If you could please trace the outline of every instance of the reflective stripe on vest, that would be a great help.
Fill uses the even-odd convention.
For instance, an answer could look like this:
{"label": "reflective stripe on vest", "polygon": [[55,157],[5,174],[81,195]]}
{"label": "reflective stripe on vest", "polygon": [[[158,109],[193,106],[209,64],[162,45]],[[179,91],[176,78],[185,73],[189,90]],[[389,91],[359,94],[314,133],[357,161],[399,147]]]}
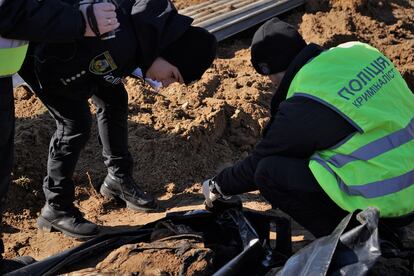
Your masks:
{"label": "reflective stripe on vest", "polygon": [[393,194],[401,191],[413,185],[414,181],[414,170],[404,174],[388,179],[369,183],[362,185],[358,185],[346,184],[343,180],[339,178],[336,174],[327,164],[324,160],[317,157],[312,158],[319,163],[327,170],[337,179],[339,187],[342,191],[350,196],[361,196],[367,199],[371,199],[385,196]]}
{"label": "reflective stripe on vest", "polygon": [[414,139],[414,117],[406,127],[402,129],[385,136],[379,139],[373,141],[359,148],[353,152],[347,155],[343,154],[335,154],[326,161],[339,168],[353,161],[362,160],[366,161],[386,152],[396,148]]}
{"label": "reflective stripe on vest", "polygon": [[20,68],[24,60],[27,51],[28,45],[27,41],[7,39],[0,37],[0,77],[12,75],[17,72]]}
{"label": "reflective stripe on vest", "polygon": [[405,215],[414,211],[414,96],[401,76],[390,61],[376,49],[364,43],[353,42],[343,44],[322,53],[300,69],[289,87],[288,97],[297,96],[309,97],[331,108],[355,126],[358,131],[332,148],[316,152],[311,158],[309,166],[317,181],[332,200],[345,210],[352,212],[357,209],[364,209],[369,206],[378,207],[381,217],[393,217]]}
{"label": "reflective stripe on vest", "polygon": [[[414,140],[414,117],[407,126],[407,127],[365,145],[348,155],[341,154],[337,154],[331,157],[327,160],[322,159],[319,154],[315,154],[312,158],[325,167],[331,173],[335,175],[334,171],[325,163],[329,163],[338,168],[346,165],[347,163],[359,160],[367,161],[386,152],[394,149],[404,144]],[[384,196],[398,192],[414,184],[414,170],[387,180],[378,181],[362,185],[345,184],[342,179],[338,179],[341,190],[349,195],[358,195],[367,198],[372,198]]]}

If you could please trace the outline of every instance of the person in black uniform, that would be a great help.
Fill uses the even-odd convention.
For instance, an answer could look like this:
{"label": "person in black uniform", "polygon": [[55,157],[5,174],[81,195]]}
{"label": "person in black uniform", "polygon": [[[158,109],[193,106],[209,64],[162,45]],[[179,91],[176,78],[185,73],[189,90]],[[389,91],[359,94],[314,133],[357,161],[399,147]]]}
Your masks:
{"label": "person in black uniform", "polygon": [[[57,128],[50,142],[47,172],[43,185],[46,201],[38,220],[38,228],[46,230],[55,229],[75,238],[89,238],[99,234],[99,228],[94,224],[86,220],[74,205],[74,185],[72,177],[79,155],[90,135],[91,117],[88,101],[90,97],[97,108],[96,114],[99,132],[99,140],[102,145],[104,162],[109,172],[99,190],[104,196],[118,198],[124,201],[129,208],[139,211],[148,211],[157,210],[157,203],[154,197],[142,191],[132,177],[133,159],[128,149],[127,94],[122,82],[123,78],[131,73],[135,68],[140,67],[145,75],[161,82],[165,85],[175,81],[189,83],[201,77],[204,72],[211,64],[215,57],[216,45],[215,37],[203,29],[191,26],[192,19],[178,14],[172,3],[166,0],[115,1],[120,28],[116,32],[116,37],[108,40],[100,40],[96,38],[84,39],[71,43],[61,44],[43,43],[36,46],[33,50],[36,79],[29,75],[24,79],[35,86],[36,93],[56,121]],[[74,0],[66,0],[71,4]],[[36,82],[41,84],[36,88]]]}
{"label": "person in black uniform", "polygon": [[[87,22],[86,11],[88,5],[84,5],[81,9],[73,7],[61,1],[38,1],[16,0],[0,0],[0,50],[3,51],[5,46],[12,46],[15,40],[66,42],[74,41],[80,39],[84,36],[96,36]],[[10,75],[0,76],[0,196],[1,208],[4,208],[4,204],[11,180],[11,173],[13,165],[14,137],[14,126],[15,122],[14,113],[14,107],[12,79]],[[101,34],[116,29],[119,25],[116,18],[115,5],[108,3],[102,3],[98,4],[94,4],[93,8],[96,19],[96,28]],[[28,261],[20,259],[20,263],[12,260],[3,259],[1,254],[4,252],[4,246],[2,240],[0,240],[0,275],[16,268]],[[7,63],[16,59],[18,57],[12,56],[2,56],[1,62]],[[1,209],[0,216],[0,222],[3,211]],[[112,24],[107,24],[109,19]]]}
{"label": "person in black uniform", "polygon": [[[296,95],[286,99],[290,85],[301,69],[324,51],[322,47],[313,43],[307,44],[299,33],[293,26],[275,18],[263,24],[256,32],[253,38],[251,48],[251,62],[257,72],[268,77],[277,88],[271,100],[270,119],[263,132],[262,138],[253,150],[249,156],[233,165],[224,169],[214,177],[203,182],[203,193],[206,199],[205,203],[209,207],[213,207],[216,200],[220,198],[225,200],[230,196],[258,190],[264,198],[270,202],[273,208],[277,208],[288,214],[316,237],[324,236],[331,233],[348,212],[339,207],[325,192],[315,178],[309,167],[309,160],[315,152],[332,148],[349,137],[357,131],[356,127],[346,120],[340,113],[312,98],[300,95]],[[413,221],[413,214],[402,217],[384,218],[379,222],[386,223],[388,228],[398,229]]]}

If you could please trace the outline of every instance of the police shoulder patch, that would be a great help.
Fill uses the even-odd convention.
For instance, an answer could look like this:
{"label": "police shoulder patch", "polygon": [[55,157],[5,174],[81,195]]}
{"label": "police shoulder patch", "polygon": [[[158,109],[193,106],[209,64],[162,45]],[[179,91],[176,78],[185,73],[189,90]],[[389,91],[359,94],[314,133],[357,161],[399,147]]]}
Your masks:
{"label": "police shoulder patch", "polygon": [[104,75],[109,73],[117,69],[117,66],[114,61],[109,52],[110,51],[105,51],[105,52],[93,58],[89,65],[89,71],[94,74],[97,75]]}

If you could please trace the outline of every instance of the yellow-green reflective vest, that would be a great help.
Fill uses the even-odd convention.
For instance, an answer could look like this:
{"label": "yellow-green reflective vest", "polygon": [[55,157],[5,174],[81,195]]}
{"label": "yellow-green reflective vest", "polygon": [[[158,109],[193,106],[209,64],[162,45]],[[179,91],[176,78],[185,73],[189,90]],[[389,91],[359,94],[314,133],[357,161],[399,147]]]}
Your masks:
{"label": "yellow-green reflective vest", "polygon": [[0,77],[8,76],[12,75],[17,72],[20,68],[24,60],[27,51],[28,45],[27,41],[15,40],[2,38],[0,35]]}
{"label": "yellow-green reflective vest", "polygon": [[318,182],[331,199],[343,209],[351,212],[355,210],[373,206],[378,208],[382,217],[395,217],[405,215],[414,211],[414,96],[399,73],[390,61],[376,49],[366,44],[357,42],[349,42],[325,51],[306,64],[295,76],[289,88],[288,97],[300,95],[311,98],[335,110],[359,130],[332,148],[316,152],[311,158],[309,166]]}

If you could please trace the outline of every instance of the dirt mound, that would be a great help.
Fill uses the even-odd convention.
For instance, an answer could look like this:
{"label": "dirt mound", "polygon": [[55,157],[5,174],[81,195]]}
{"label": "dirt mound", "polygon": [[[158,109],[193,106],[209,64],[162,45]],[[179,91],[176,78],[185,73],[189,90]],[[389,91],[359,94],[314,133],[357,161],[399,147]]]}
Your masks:
{"label": "dirt mound", "polygon": [[331,47],[343,42],[355,40],[369,43],[380,50],[392,60],[408,83],[413,91],[414,85],[414,26],[412,23],[414,20],[414,1],[410,0],[406,1],[398,0],[385,1],[371,0],[348,0],[336,1],[310,0],[307,9],[308,12],[301,17],[300,30],[306,41],[316,43],[327,47]]}
{"label": "dirt mound", "polygon": [[[156,195],[166,210],[189,209],[200,206],[202,199],[199,190],[201,180],[214,175],[218,168],[246,156],[260,137],[260,132],[269,118],[268,109],[273,89],[265,78],[256,74],[250,64],[249,38],[242,35],[220,43],[217,59],[201,80],[188,86],[174,85],[156,92],[132,79],[127,79],[127,88],[129,95],[129,146],[135,161],[134,177],[144,189]],[[15,184],[11,188],[4,221],[5,230],[6,256],[31,255],[37,258],[43,258],[78,244],[72,240],[56,233],[38,233],[34,220],[44,202],[42,182],[45,175],[49,140],[55,128],[54,122],[36,97],[21,88],[16,90],[16,161],[14,171]],[[414,2],[399,0],[382,1],[356,0],[310,0],[305,6],[283,18],[297,26],[307,42],[313,42],[328,47],[350,40],[358,40],[370,43],[384,52],[396,65],[414,91]],[[106,173],[97,136],[96,124],[94,124],[90,141],[81,155],[74,178],[77,186],[76,201],[87,218],[101,225],[129,228],[133,225],[141,225],[160,218],[164,213],[140,214],[106,201],[97,194],[93,187],[99,186]],[[247,198],[247,207],[264,210],[271,208],[256,195]],[[177,1],[176,5],[181,8],[203,0]]]}

